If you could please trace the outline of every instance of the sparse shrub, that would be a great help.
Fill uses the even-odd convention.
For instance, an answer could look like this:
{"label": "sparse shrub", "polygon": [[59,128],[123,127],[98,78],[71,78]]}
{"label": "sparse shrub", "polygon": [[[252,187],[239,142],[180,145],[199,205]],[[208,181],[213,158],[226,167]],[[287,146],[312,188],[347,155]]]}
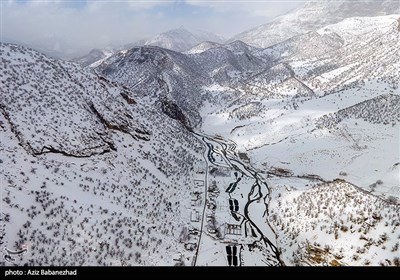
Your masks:
{"label": "sparse shrub", "polygon": [[398,250],[399,246],[399,242],[395,242],[397,243],[392,247],[391,251],[394,252],[396,252]]}

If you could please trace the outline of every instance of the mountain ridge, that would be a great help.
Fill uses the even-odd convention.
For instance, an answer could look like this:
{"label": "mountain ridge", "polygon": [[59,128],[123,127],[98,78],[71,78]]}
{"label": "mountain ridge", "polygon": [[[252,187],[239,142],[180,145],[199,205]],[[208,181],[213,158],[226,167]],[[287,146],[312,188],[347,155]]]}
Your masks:
{"label": "mountain ridge", "polygon": [[268,47],[295,36],[311,31],[313,31],[327,25],[336,23],[346,18],[361,16],[377,16],[400,13],[400,3],[395,1],[379,0],[373,1],[369,0],[359,1],[332,1],[327,0],[315,2],[311,1],[305,3],[301,6],[267,23],[233,36],[228,42],[236,40],[240,40],[248,44],[258,47]]}

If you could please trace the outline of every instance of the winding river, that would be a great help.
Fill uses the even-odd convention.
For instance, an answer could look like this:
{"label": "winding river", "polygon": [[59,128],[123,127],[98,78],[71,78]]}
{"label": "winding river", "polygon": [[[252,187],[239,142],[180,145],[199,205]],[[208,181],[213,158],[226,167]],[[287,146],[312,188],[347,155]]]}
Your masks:
{"label": "winding river", "polygon": [[[248,177],[250,183],[244,192],[247,193],[246,202],[241,213],[232,211],[234,218],[238,220],[236,214],[240,215],[242,219],[241,224],[245,230],[245,237],[250,236],[256,238],[255,244],[249,244],[262,249],[265,264],[271,266],[282,266],[284,263],[281,258],[281,253],[276,244],[276,235],[274,230],[268,222],[268,217],[269,213],[268,209],[270,198],[270,189],[267,183],[257,170],[247,163],[242,160],[235,151],[237,146],[233,141],[225,139],[221,137],[213,137],[196,133],[199,139],[203,142],[205,149],[204,157],[207,162],[207,171],[209,165],[229,167],[235,170],[235,174],[236,180],[227,186],[225,192],[229,194],[229,198],[234,201],[239,194],[235,191],[236,187],[243,177]],[[262,202],[263,213],[260,213],[259,202]],[[216,161],[217,156],[221,157],[223,163]]]}

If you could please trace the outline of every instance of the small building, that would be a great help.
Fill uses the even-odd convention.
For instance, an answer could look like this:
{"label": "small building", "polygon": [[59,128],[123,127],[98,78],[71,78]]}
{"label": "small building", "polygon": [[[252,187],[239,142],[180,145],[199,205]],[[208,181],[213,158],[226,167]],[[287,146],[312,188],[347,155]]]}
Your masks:
{"label": "small building", "polygon": [[197,245],[196,243],[185,243],[184,247],[185,247],[186,250],[193,251],[196,249]]}
{"label": "small building", "polygon": [[235,235],[241,235],[241,225],[228,224],[228,222],[225,226],[225,232],[226,234]]}
{"label": "small building", "polygon": [[191,199],[192,203],[193,201],[197,201],[201,200],[201,193],[197,191],[193,191],[195,192],[191,192]]}
{"label": "small building", "polygon": [[192,210],[191,213],[191,222],[199,222],[200,218],[199,211],[196,210]]}

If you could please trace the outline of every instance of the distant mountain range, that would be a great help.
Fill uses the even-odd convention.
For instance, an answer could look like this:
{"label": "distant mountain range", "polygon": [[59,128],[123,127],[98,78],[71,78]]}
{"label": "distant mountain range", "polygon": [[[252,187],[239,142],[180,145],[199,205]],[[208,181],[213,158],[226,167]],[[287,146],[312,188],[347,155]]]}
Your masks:
{"label": "distant mountain range", "polygon": [[339,22],[345,18],[354,17],[366,17],[400,13],[400,2],[387,0],[369,0],[353,1],[349,0],[337,1],[326,0],[317,2],[311,1],[307,2],[299,7],[267,23],[236,35],[227,40],[222,37],[209,32],[198,30],[188,30],[182,27],[159,34],[149,39],[145,39],[116,48],[109,48],[100,50],[94,49],[88,54],[72,60],[87,66],[119,50],[127,49],[137,46],[145,46],[147,45],[156,46],[180,52],[192,53],[198,53],[227,42],[241,41],[249,45],[256,47],[268,47],[301,34],[316,30],[327,25]]}
{"label": "distant mountain range", "polygon": [[76,58],[75,58],[70,61],[76,62],[83,66],[84,67],[92,65],[93,63],[102,61],[104,59],[109,57],[117,51],[116,49],[112,49],[108,48],[109,49],[93,49],[87,54],[83,56]]}
{"label": "distant mountain range", "polygon": [[316,30],[324,26],[338,22],[346,18],[352,17],[379,16],[400,13],[400,2],[389,0],[362,0],[358,1],[346,0],[339,1],[333,0],[327,0],[323,1],[308,1],[303,5],[281,16],[274,19],[268,23],[243,32],[230,39],[229,42],[239,40],[251,45],[261,47],[268,47],[297,35]]}
{"label": "distant mountain range", "polygon": [[[203,42],[210,41],[214,44],[222,43],[225,39],[210,32],[199,30],[192,30],[190,31],[182,27],[180,28],[171,30],[157,35],[151,38],[138,41],[134,43],[126,44],[117,48],[94,49],[85,55],[71,60],[79,63],[83,66],[88,66],[102,59],[103,59],[120,50],[125,50],[137,46],[156,46],[179,52],[188,51],[193,47]],[[98,64],[92,65],[97,66]]]}
{"label": "distant mountain range", "polygon": [[205,41],[211,41],[217,43],[222,43],[226,40],[222,37],[214,34],[210,32],[199,30],[189,30],[182,28],[171,30],[160,34],[150,39],[138,42],[137,45],[146,45],[157,46],[168,49],[180,52],[186,51],[199,44]]}

